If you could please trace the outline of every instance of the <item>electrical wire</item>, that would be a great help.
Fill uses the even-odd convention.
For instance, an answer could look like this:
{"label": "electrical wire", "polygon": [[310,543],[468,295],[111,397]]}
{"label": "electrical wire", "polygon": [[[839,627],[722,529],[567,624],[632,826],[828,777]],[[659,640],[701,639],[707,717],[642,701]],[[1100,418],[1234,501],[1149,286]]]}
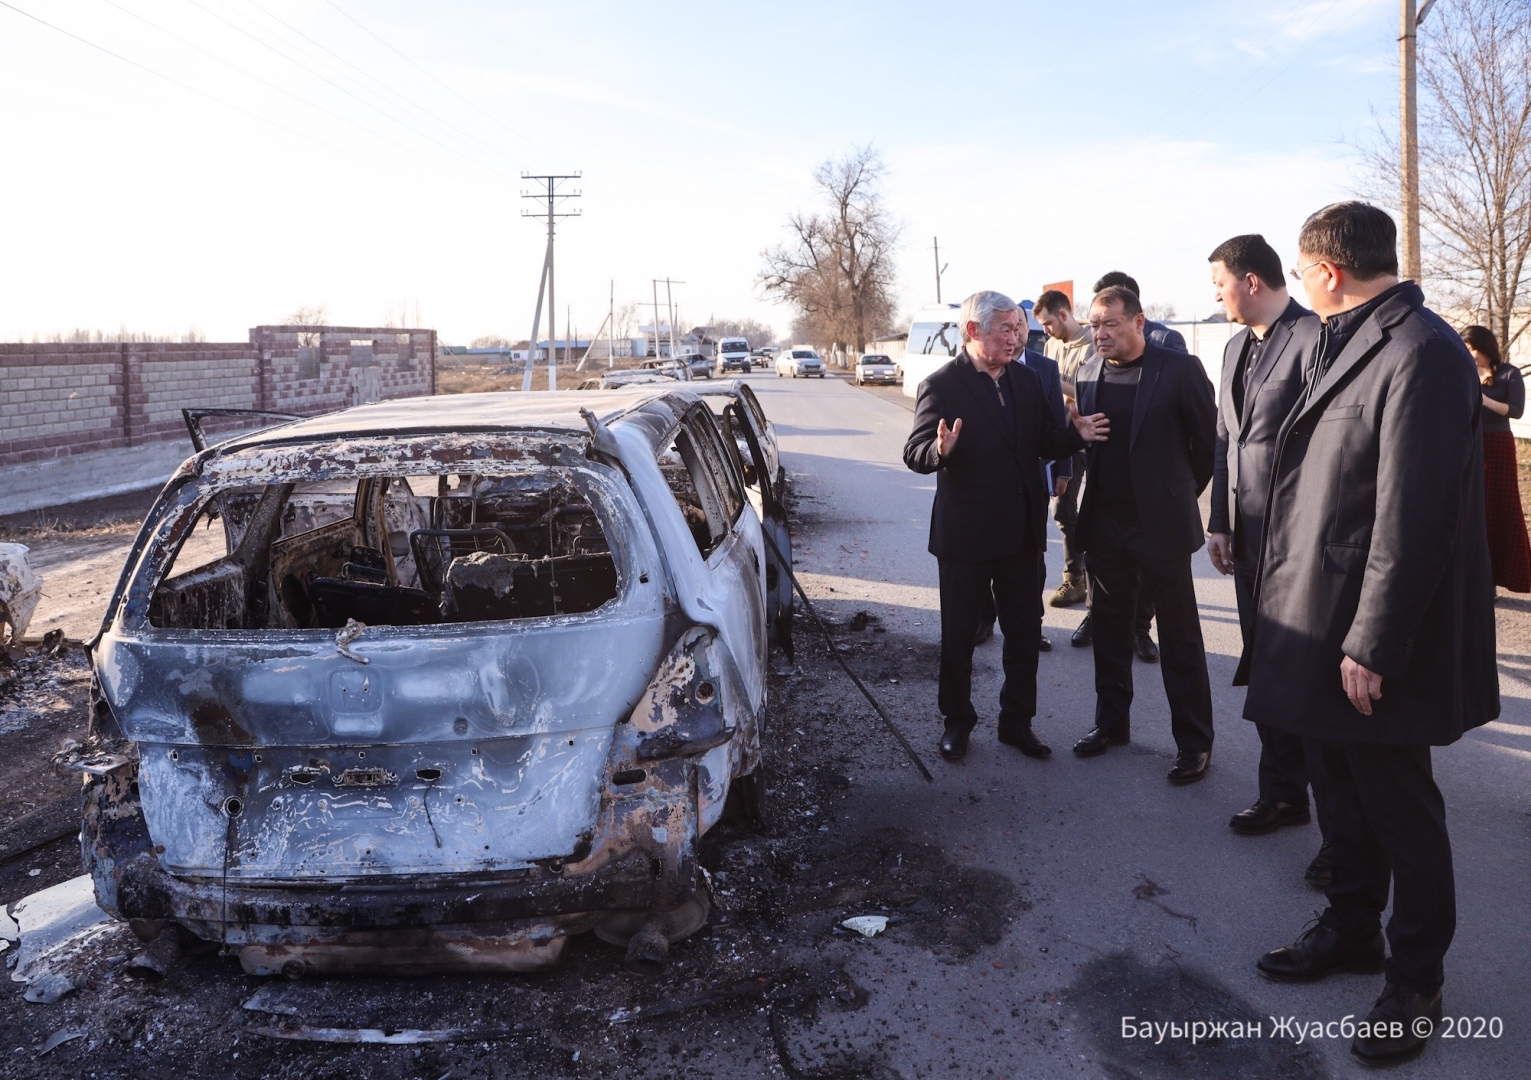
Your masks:
{"label": "electrical wire", "polygon": [[5,0],[0,0],[0,5],[41,25],[162,80],[282,131],[318,145],[328,150],[361,160],[366,160],[362,156],[325,142],[308,134],[286,126],[125,56],[41,18]]}
{"label": "electrical wire", "polygon": [[[307,99],[242,67],[112,0],[100,0],[108,5],[245,76],[298,102],[350,125],[365,133],[413,153],[422,152],[344,115]],[[436,161],[434,157],[429,154],[424,154],[429,160]]]}
{"label": "electrical wire", "polygon": [[523,140],[533,147],[545,153],[550,152],[545,147],[507,125],[502,121],[465,96],[407,55],[399,50],[344,9],[334,0],[327,0],[330,6],[380,43],[442,87],[511,134]]}
{"label": "electrical wire", "polygon": [[410,98],[293,25],[287,22],[254,0],[246,0],[247,4],[259,11],[268,18],[317,47],[409,107],[460,135],[471,143],[476,143],[493,152],[499,153],[494,147]]}
{"label": "electrical wire", "polygon": [[484,163],[462,150],[447,144],[386,111],[333,80],[296,60],[260,37],[207,7],[198,0],[185,1],[272,52],[283,59],[383,116],[386,119],[401,126],[452,154],[462,158],[500,177],[496,166]]}

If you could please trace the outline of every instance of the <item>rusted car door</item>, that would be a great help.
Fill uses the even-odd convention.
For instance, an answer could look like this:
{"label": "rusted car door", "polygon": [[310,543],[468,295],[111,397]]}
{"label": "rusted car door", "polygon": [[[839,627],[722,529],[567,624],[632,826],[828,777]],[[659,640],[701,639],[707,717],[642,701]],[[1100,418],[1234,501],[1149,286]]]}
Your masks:
{"label": "rusted car door", "polygon": [[723,420],[726,444],[735,446],[742,440],[748,451],[748,469],[743,470],[751,501],[759,517],[767,542],[764,546],[764,582],[766,601],[765,613],[768,641],[782,648],[789,661],[793,658],[792,629],[791,540],[788,520],[760,434],[755,430],[754,417],[740,402],[732,402],[725,408]]}

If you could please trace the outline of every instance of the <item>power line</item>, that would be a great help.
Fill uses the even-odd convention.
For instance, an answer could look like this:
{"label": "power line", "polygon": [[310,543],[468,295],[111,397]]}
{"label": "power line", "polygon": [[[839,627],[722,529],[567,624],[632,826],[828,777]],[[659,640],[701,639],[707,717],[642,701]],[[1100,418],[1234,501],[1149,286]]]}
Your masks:
{"label": "power line", "polygon": [[338,90],[395,123],[426,139],[445,150],[499,177],[496,167],[482,162],[463,151],[445,143],[392,115],[321,73],[298,61],[263,39],[207,7],[197,0],[185,1],[255,42],[295,66]]}
{"label": "power line", "polygon": [[[101,0],[106,4],[197,51],[206,55],[237,72],[307,106],[353,126],[359,130],[405,150],[416,153],[420,151],[366,126],[342,114],[307,99],[283,87],[249,71],[204,47],[111,0]],[[429,155],[422,155],[433,161]]]}
{"label": "power line", "polygon": [[254,0],[246,0],[247,4],[336,59],[403,103],[457,133],[470,142],[479,145],[493,153],[500,152],[491,145],[421,105],[317,40],[273,13]]}
{"label": "power line", "polygon": [[366,160],[362,156],[332,145],[305,133],[281,124],[257,113],[234,104],[107,48],[47,21],[4,0],[0,0],[0,5],[43,26],[160,79],[287,133],[314,143],[329,150],[360,160]]}
{"label": "power line", "polygon": [[326,0],[331,7],[419,71],[511,134],[521,139],[534,148],[547,153],[547,149],[528,137],[512,128],[436,76],[410,57],[399,50],[349,13],[333,0]]}

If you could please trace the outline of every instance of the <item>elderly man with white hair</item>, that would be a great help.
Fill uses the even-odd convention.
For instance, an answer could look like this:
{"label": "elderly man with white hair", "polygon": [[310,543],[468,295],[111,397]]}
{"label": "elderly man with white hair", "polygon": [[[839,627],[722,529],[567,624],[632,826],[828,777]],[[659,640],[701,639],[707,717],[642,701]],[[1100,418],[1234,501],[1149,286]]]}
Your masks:
{"label": "elderly man with white hair", "polygon": [[959,317],[964,345],[957,357],[927,378],[919,388],[913,428],[904,449],[905,464],[915,472],[938,474],[928,549],[938,559],[942,634],[938,705],[945,724],[939,752],[948,761],[962,760],[978,718],[970,696],[975,633],[992,597],[1003,638],[1004,684],[1000,695],[999,740],[1033,757],[1045,758],[1051,751],[1033,732],[1040,625],[1037,601],[1041,588],[1038,553],[1046,542],[1045,519],[1049,503],[1040,462],[1066,458],[1090,442],[1106,439],[1108,428],[1104,414],[1083,417],[1071,409],[1071,425],[1059,428],[1035,371],[1011,359],[1028,322],[1016,303],[1001,293],[983,290],[965,299]]}

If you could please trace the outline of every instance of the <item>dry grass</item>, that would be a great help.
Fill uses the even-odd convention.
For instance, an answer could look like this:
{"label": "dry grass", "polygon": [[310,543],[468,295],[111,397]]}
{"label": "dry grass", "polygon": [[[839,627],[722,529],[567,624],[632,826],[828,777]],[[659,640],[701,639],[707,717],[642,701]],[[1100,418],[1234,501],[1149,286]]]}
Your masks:
{"label": "dry grass", "polygon": [[[507,365],[477,365],[437,369],[437,389],[440,394],[470,393],[521,390],[525,369],[520,361]],[[573,389],[583,380],[603,374],[607,369],[604,362],[592,360],[583,371],[576,371],[574,362],[558,364],[557,382],[560,389]],[[546,363],[536,363],[533,368],[532,390],[546,390],[548,386]],[[635,369],[643,360],[623,358],[616,363],[614,370]]]}

